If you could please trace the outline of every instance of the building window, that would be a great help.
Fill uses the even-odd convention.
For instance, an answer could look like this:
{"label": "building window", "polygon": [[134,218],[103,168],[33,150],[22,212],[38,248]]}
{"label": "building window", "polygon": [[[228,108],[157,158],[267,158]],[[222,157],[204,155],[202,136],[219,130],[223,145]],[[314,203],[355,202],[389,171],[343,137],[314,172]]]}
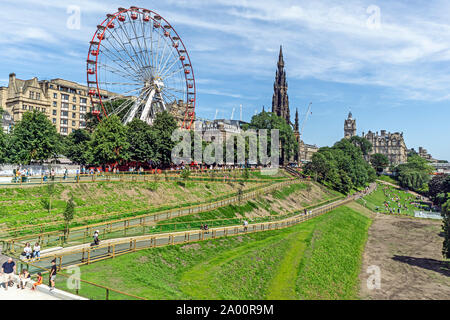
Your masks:
{"label": "building window", "polygon": [[30,99],[34,99],[34,92],[30,91],[29,93],[29,97]]}
{"label": "building window", "polygon": [[23,105],[22,108],[22,110],[27,110],[27,105]]}
{"label": "building window", "polygon": [[40,93],[36,93],[36,99],[39,100],[40,100]]}
{"label": "building window", "polygon": [[44,113],[46,113],[46,108],[42,108],[41,111]]}
{"label": "building window", "polygon": [[87,98],[80,98],[80,104],[86,104],[87,102]]}
{"label": "building window", "polygon": [[54,124],[56,124],[56,118],[52,118],[53,125]]}
{"label": "building window", "polygon": [[76,110],[76,105],[73,105],[72,108],[72,110]]}
{"label": "building window", "polygon": [[57,93],[54,93],[53,95],[54,99],[55,99],[59,98],[57,97]]}
{"label": "building window", "polygon": [[63,103],[65,102],[61,103],[61,109],[64,109],[68,110],[69,106],[69,104],[67,103]]}
{"label": "building window", "polygon": [[54,87],[51,83],[49,86],[52,90]]}
{"label": "building window", "polygon": [[75,102],[77,101],[76,97],[73,97],[72,101]]}
{"label": "building window", "polygon": [[67,101],[68,103],[69,99],[69,95],[63,94],[61,94],[61,98],[63,101]]}
{"label": "building window", "polygon": [[72,118],[76,118],[76,113],[72,113]]}
{"label": "building window", "polygon": [[85,112],[87,108],[84,106],[80,106],[80,111],[84,111]]}
{"label": "building window", "polygon": [[76,121],[72,121],[72,126],[75,127],[76,125]]}
{"label": "building window", "polygon": [[57,102],[55,101],[53,101],[53,106],[56,107],[57,107]]}
{"label": "building window", "polygon": [[62,117],[68,117],[68,111],[62,111],[61,114]]}
{"label": "building window", "polygon": [[55,117],[57,114],[57,110],[53,110],[52,113]]}
{"label": "building window", "polygon": [[68,120],[66,119],[61,119],[60,122],[60,124],[67,125],[68,124]]}
{"label": "building window", "polygon": [[40,111],[40,107],[36,107],[36,110],[39,111]]}
{"label": "building window", "polygon": [[78,117],[82,120],[86,119],[85,118],[85,115],[84,114],[80,114],[80,117]]}
{"label": "building window", "polygon": [[61,133],[67,133],[68,129],[67,127],[61,127],[60,130]]}

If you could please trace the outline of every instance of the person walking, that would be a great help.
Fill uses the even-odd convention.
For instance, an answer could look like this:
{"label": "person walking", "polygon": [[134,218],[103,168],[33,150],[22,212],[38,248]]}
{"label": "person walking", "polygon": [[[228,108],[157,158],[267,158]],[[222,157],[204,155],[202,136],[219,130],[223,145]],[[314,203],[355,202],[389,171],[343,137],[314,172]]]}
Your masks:
{"label": "person walking", "polygon": [[7,261],[2,265],[2,271],[3,281],[5,288],[5,290],[8,290],[8,286],[11,286],[14,281],[16,272],[16,265],[12,258],[10,256]]}
{"label": "person walking", "polygon": [[243,224],[244,228],[244,232],[247,232],[248,230],[248,221],[246,220],[244,220]]}
{"label": "person walking", "polygon": [[94,233],[93,238],[94,242],[92,243],[95,245],[99,245],[100,242],[99,237],[99,230],[96,230]]}

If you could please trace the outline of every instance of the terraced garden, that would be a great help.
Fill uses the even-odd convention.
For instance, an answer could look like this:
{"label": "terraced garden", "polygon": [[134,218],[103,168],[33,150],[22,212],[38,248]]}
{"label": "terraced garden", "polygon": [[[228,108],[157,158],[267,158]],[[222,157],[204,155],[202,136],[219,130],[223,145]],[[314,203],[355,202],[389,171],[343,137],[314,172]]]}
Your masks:
{"label": "terraced garden", "polygon": [[[4,227],[20,227],[27,224],[39,224],[57,220],[62,221],[63,217],[62,213],[69,197],[73,195],[76,205],[76,215],[74,220],[88,218],[93,218],[92,223],[106,215],[110,219],[146,213],[150,213],[167,209],[214,201],[235,194],[240,188],[244,191],[263,185],[259,183],[234,183],[189,181],[185,182],[155,181],[151,182],[102,182],[79,184],[55,184],[53,192],[49,191],[49,186],[6,188],[0,189],[0,224]],[[51,208],[49,211],[49,201],[51,192]]]}
{"label": "terraced garden", "polygon": [[[81,267],[82,279],[105,285],[129,293],[150,299],[352,299],[358,299],[358,275],[360,271],[362,253],[371,221],[367,216],[349,207],[341,207],[329,213],[287,229],[250,234],[195,243],[150,249]],[[96,292],[88,292],[91,288],[85,287],[79,293],[95,296]]]}

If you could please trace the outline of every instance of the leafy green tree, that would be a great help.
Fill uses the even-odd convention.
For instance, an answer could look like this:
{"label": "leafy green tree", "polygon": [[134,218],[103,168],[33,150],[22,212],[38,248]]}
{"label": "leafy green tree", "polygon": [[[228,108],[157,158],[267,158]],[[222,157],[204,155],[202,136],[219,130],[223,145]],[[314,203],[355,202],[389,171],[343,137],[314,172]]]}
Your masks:
{"label": "leafy green tree", "polygon": [[450,198],[448,198],[448,194],[450,193],[450,176],[440,175],[433,177],[428,184],[429,189],[428,194],[428,195],[434,203],[440,206],[446,202],[448,200],[450,200]]}
{"label": "leafy green tree", "polygon": [[446,203],[443,207],[442,213],[443,217],[443,227],[444,239],[442,252],[445,259],[450,259],[450,200],[446,202]]}
{"label": "leafy green tree", "polygon": [[364,156],[368,155],[371,152],[373,147],[371,142],[368,140],[362,137],[357,136],[353,136],[350,138],[350,142],[351,142],[360,149]]}
{"label": "leafy green tree", "polygon": [[430,179],[430,175],[433,171],[433,167],[431,167],[427,161],[419,156],[415,155],[409,157],[407,163],[398,165],[394,171],[398,178],[397,178],[401,187],[410,189],[419,192],[427,189],[427,186]]}
{"label": "leafy green tree", "polygon": [[298,143],[296,139],[292,128],[283,118],[276,115],[275,113],[264,111],[252,117],[251,123],[243,129],[268,129],[267,144],[268,151],[267,153],[270,158],[271,154],[271,139],[270,130],[278,129],[281,148],[281,153],[280,157],[281,163],[285,160],[288,161],[292,157],[296,155],[298,151]]}
{"label": "leafy green tree", "polygon": [[175,147],[176,143],[171,140],[172,132],[178,128],[177,123],[173,116],[166,111],[164,111],[157,114],[154,122],[151,128],[152,133],[156,139],[154,145],[154,149],[155,153],[154,157],[162,166],[166,166],[170,165],[171,161],[171,157],[172,149]]}
{"label": "leafy green tree", "polygon": [[157,139],[157,135],[156,131],[151,129],[151,127],[145,122],[138,119],[134,119],[134,120],[127,124],[127,134],[129,145],[129,157],[131,161],[143,162],[154,161],[158,160],[156,156],[155,143]]}
{"label": "leafy green tree", "polygon": [[90,144],[92,152],[93,162],[98,165],[103,164],[110,164],[124,160],[128,160],[129,156],[128,152],[129,144],[127,137],[127,130],[117,115],[113,115],[106,118],[104,118],[98,125],[92,135],[92,138]]}
{"label": "leafy green tree", "polygon": [[92,161],[92,155],[90,142],[91,140],[91,135],[88,130],[82,129],[78,129],[69,134],[65,142],[66,146],[66,150],[65,155],[73,162],[82,165],[89,165]]}
{"label": "leafy green tree", "polygon": [[249,169],[246,167],[245,167],[242,173],[242,179],[243,177],[244,181],[247,181],[248,180],[250,176]]}
{"label": "leafy green tree", "polygon": [[8,162],[8,155],[7,150],[9,141],[9,136],[3,132],[3,131],[0,127],[0,164],[3,164]]}
{"label": "leafy green tree", "polygon": [[347,139],[343,139],[331,147],[326,147],[319,149],[319,151],[312,156],[312,161],[305,166],[305,173],[315,178],[319,182],[345,194],[349,193],[352,189],[364,187],[370,183],[375,181],[376,175],[375,170],[364,160],[362,150]]}
{"label": "leafy green tree", "polygon": [[52,201],[57,192],[57,191],[56,187],[54,183],[48,183],[46,186],[45,191],[46,195],[42,198],[41,197],[41,202],[45,210],[46,209],[47,210],[49,214],[51,214],[52,206]]}
{"label": "leafy green tree", "polygon": [[100,114],[98,117],[91,112],[87,112],[85,116],[85,120],[86,126],[85,125],[86,130],[90,132],[91,133],[93,132],[100,122],[101,119],[103,119],[103,114]]}
{"label": "leafy green tree", "polygon": [[378,172],[376,173],[382,173],[384,169],[388,167],[389,165],[389,160],[385,155],[381,154],[375,154],[370,157],[370,162],[375,170]]}
{"label": "leafy green tree", "polygon": [[190,175],[191,172],[190,172],[189,168],[186,168],[182,170],[181,173],[181,177],[184,181],[185,179],[185,182],[189,179]]}
{"label": "leafy green tree", "polygon": [[63,214],[65,223],[64,234],[64,241],[66,241],[67,236],[69,232],[69,227],[70,223],[73,219],[75,214],[75,205],[74,200],[72,195],[68,201],[67,201],[65,210],[64,210]]}
{"label": "leafy green tree", "polygon": [[33,110],[35,111],[23,113],[23,119],[15,125],[9,142],[8,153],[8,157],[11,162],[15,163],[30,164],[33,160],[41,163],[51,158],[56,158],[61,149],[61,142],[55,126],[49,120],[44,113]]}

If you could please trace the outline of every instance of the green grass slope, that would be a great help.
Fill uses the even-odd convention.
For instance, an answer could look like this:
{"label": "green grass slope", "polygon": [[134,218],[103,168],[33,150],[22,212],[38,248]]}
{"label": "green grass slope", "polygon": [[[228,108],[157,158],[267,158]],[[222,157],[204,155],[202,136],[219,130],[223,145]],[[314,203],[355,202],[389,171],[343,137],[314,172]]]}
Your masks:
{"label": "green grass slope", "polygon": [[[81,267],[82,279],[87,280],[150,299],[358,299],[358,278],[364,246],[371,221],[367,216],[347,207],[341,207],[329,213],[304,223],[286,229],[217,239],[203,242],[149,249],[107,260]],[[89,296],[95,294],[86,286],[80,293]]]}

